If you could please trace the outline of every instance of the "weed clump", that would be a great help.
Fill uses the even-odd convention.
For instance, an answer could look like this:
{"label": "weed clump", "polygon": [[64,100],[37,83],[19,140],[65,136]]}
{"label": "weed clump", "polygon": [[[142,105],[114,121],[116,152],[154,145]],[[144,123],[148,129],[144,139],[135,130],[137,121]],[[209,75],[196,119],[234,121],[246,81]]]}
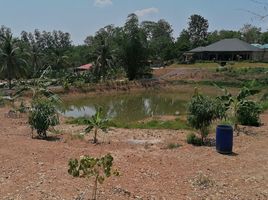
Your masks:
{"label": "weed clump", "polygon": [[197,146],[201,146],[203,142],[202,142],[201,138],[197,137],[194,133],[189,133],[187,136],[187,143],[190,144]]}

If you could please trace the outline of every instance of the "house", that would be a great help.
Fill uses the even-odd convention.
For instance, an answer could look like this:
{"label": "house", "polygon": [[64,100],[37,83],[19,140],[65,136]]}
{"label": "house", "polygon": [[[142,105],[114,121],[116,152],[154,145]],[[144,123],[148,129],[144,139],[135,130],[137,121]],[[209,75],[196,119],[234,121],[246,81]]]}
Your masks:
{"label": "house", "polygon": [[91,70],[93,68],[93,64],[89,64],[91,63],[87,64],[77,67],[74,69],[76,73],[77,72],[82,72]]}
{"label": "house", "polygon": [[224,39],[205,47],[199,47],[191,50],[185,53],[184,52],[185,61],[198,60],[204,60],[225,61],[233,61],[246,60],[259,61],[263,61],[265,57],[267,57],[268,59],[268,55],[266,56],[265,56],[266,52],[265,50],[257,47],[235,38],[231,39]]}

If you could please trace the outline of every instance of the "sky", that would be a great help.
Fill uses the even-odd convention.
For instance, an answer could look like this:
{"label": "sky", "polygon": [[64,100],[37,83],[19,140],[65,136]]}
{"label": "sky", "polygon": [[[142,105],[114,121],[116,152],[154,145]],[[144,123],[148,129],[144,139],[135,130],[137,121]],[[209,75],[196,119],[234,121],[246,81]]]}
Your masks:
{"label": "sky", "polygon": [[258,2],[267,2],[268,8],[268,0],[0,0],[0,25],[4,25],[11,28],[15,36],[19,36],[22,30],[33,32],[36,29],[49,31],[56,30],[60,30],[71,33],[74,44],[82,44],[85,38],[90,35],[94,35],[96,31],[105,26],[111,24],[118,26],[123,26],[129,13],[136,13],[139,17],[140,21],[148,20],[157,21],[160,19],[165,19],[171,24],[174,31],[173,35],[176,39],[183,28],[187,28],[188,18],[193,14],[198,14],[203,16],[209,21],[210,31],[224,29],[239,30],[244,24],[249,23],[262,28],[262,32],[268,30],[268,19],[261,20],[250,12],[261,14],[268,14],[268,10]]}

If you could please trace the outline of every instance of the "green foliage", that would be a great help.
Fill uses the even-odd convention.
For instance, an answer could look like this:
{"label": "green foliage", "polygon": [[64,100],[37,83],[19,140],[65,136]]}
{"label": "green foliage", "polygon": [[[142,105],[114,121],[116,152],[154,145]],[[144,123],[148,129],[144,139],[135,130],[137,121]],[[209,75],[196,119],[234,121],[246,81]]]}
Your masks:
{"label": "green foliage", "polygon": [[256,101],[248,100],[248,97],[252,96],[260,92],[259,91],[259,90],[246,87],[243,87],[236,96],[234,96],[229,93],[224,88],[225,94],[219,97],[216,98],[222,101],[224,108],[225,106],[226,113],[229,109],[230,113],[229,117],[234,119],[235,129],[236,131],[238,123],[244,125],[251,125],[256,126],[260,125],[260,119],[261,107],[258,103],[254,102]]}
{"label": "green foliage", "polygon": [[53,103],[52,103],[48,100],[43,99],[39,99],[39,100],[34,101],[32,105],[32,109],[30,113],[28,123],[31,125],[32,129],[36,129],[39,136],[42,137],[46,138],[47,136],[46,132],[49,127],[52,126],[57,126],[55,125],[59,124],[59,119],[58,114],[56,108]]}
{"label": "green foliage", "polygon": [[186,140],[188,144],[192,144],[197,146],[201,146],[203,143],[201,139],[197,137],[194,133],[190,133],[187,135],[187,139]]}
{"label": "green foliage", "polygon": [[138,17],[136,14],[130,14],[128,17],[124,27],[124,41],[122,54],[123,60],[123,65],[126,71],[126,73],[130,81],[131,80],[141,78],[145,76],[147,74],[151,74],[150,69],[146,64],[148,57],[148,52],[146,48],[147,46],[147,42],[145,34],[140,27]]}
{"label": "green foliage", "polygon": [[241,125],[259,126],[260,124],[260,119],[261,109],[260,105],[253,101],[248,100],[246,101],[242,101],[239,106],[237,110],[237,119]]}
{"label": "green foliage", "polygon": [[[186,129],[190,129],[186,123],[186,122],[185,122],[178,119],[174,120],[167,121],[155,120],[151,120],[147,122],[139,122],[125,123],[121,123],[117,121],[109,121],[108,124],[109,126],[118,128],[137,129],[168,129],[177,130]],[[87,119],[83,117],[79,118],[77,118],[68,120],[67,123],[71,124],[86,125],[87,123]]]}
{"label": "green foliage", "polygon": [[11,33],[7,32],[3,35],[0,35],[0,40],[2,41],[2,45],[0,47],[0,72],[2,77],[7,78],[7,79],[9,83],[9,89],[13,88],[12,87],[12,79],[21,78],[23,74],[24,76],[26,73],[26,69],[27,63],[25,59],[23,59],[23,55],[20,51],[20,49],[18,45],[18,41],[14,39]]}
{"label": "green foliage", "polygon": [[25,113],[29,110],[28,109],[25,105],[24,101],[21,101],[19,108],[17,110],[21,113]]}
{"label": "green foliage", "polygon": [[188,24],[188,31],[190,38],[191,43],[192,41],[193,48],[204,45],[204,43],[207,37],[208,33],[208,29],[209,25],[208,20],[201,16],[196,14],[190,16]]}
{"label": "green foliage", "polygon": [[268,110],[268,101],[262,101],[261,103],[261,107],[263,112],[267,110]]}
{"label": "green foliage", "polygon": [[197,91],[194,96],[192,98],[189,104],[188,111],[189,112],[188,119],[189,124],[194,128],[200,130],[202,142],[203,142],[204,137],[205,139],[208,134],[208,129],[212,122],[217,118],[219,114],[217,112],[215,108],[215,102],[212,98],[205,96],[201,95]]}
{"label": "green foliage", "polygon": [[92,131],[94,128],[94,134],[93,143],[95,143],[95,145],[98,141],[97,138],[98,130],[101,130],[106,133],[108,132],[108,125],[109,120],[108,119],[104,117],[102,108],[100,107],[98,107],[95,114],[91,118],[84,121],[87,126],[86,130],[85,128],[86,133],[88,133]]}
{"label": "green foliage", "polygon": [[77,159],[73,159],[69,160],[69,166],[68,173],[73,176],[76,177],[83,177],[88,178],[93,177],[95,178],[94,183],[94,185],[92,199],[96,200],[96,196],[98,185],[98,183],[103,184],[106,178],[108,178],[112,176],[113,175],[118,176],[119,172],[116,170],[112,170],[113,164],[113,157],[109,154],[105,155],[105,156],[98,158],[87,156],[82,156],[79,160]]}
{"label": "green foliage", "polygon": [[15,95],[19,96],[25,92],[30,91],[32,96],[32,100],[34,101],[41,98],[46,98],[52,102],[56,104],[62,103],[61,102],[61,100],[58,95],[54,94],[49,88],[49,87],[52,83],[52,80],[48,78],[47,79],[47,74],[50,72],[51,68],[49,67],[44,70],[39,78],[32,80],[34,81],[21,82],[16,89],[16,93]]}
{"label": "green foliage", "polygon": [[170,143],[167,145],[167,149],[176,149],[180,147],[182,145],[175,143]]}

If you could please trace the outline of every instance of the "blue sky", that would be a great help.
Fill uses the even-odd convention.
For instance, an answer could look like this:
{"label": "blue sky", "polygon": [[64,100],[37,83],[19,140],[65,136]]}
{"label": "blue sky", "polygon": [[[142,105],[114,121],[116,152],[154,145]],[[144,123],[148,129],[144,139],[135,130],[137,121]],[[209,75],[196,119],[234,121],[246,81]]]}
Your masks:
{"label": "blue sky", "polygon": [[[254,25],[262,27],[263,32],[268,29],[268,19],[263,21],[256,18],[244,10],[249,10],[258,13],[265,12],[263,6],[255,2],[256,0],[0,0],[0,25],[4,25],[10,27],[16,36],[23,30],[32,31],[36,28],[43,30],[51,31],[55,29],[70,32],[73,40],[75,44],[82,43],[86,36],[94,34],[100,28],[110,24],[114,24],[118,26],[122,26],[126,19],[127,15],[134,12],[138,14],[141,21],[146,20],[152,20],[156,21],[163,18],[173,25],[174,32],[174,37],[177,37],[181,30],[187,27],[187,23],[188,19],[191,14],[200,14],[209,20],[210,30],[221,29],[227,29],[238,30],[246,23],[250,23]],[[268,0],[257,0],[258,1],[266,1],[268,4]]]}

